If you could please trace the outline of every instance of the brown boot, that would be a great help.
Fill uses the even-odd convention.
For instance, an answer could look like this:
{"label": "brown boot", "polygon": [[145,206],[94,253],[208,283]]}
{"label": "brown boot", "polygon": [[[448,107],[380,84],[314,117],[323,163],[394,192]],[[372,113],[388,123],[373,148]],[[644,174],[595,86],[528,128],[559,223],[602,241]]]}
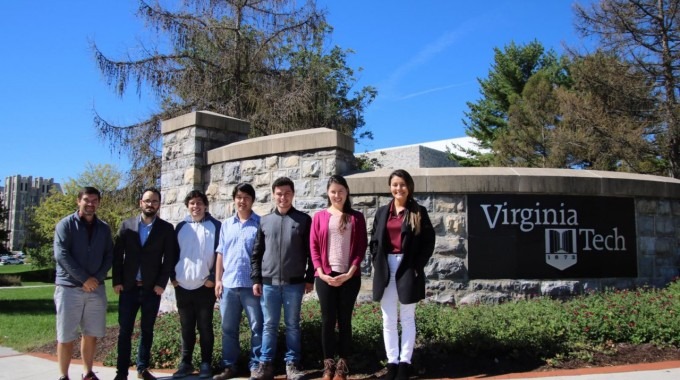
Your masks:
{"label": "brown boot", "polygon": [[323,373],[322,380],[333,380],[334,373],[335,369],[335,363],[333,359],[325,359],[324,362],[324,368]]}
{"label": "brown boot", "polygon": [[335,371],[335,375],[332,380],[346,380],[348,375],[349,371],[346,360],[342,358],[341,358],[337,361]]}

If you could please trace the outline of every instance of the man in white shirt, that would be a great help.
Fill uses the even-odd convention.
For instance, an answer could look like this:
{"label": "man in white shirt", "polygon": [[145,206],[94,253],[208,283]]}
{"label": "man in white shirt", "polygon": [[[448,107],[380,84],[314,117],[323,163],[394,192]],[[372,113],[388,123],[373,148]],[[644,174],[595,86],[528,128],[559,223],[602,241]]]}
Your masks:
{"label": "man in white shirt", "polygon": [[177,239],[179,247],[178,261],[175,267],[175,273],[170,277],[175,290],[178,311],[180,318],[182,341],[182,358],[178,369],[173,375],[174,379],[185,377],[195,372],[192,362],[193,350],[196,341],[196,329],[198,329],[201,352],[201,358],[199,378],[208,378],[212,376],[211,362],[214,343],[214,336],[212,324],[215,301],[215,253],[218,243],[221,224],[207,212],[208,200],[205,194],[197,190],[193,190],[185,198],[185,202],[189,215],[176,226]]}

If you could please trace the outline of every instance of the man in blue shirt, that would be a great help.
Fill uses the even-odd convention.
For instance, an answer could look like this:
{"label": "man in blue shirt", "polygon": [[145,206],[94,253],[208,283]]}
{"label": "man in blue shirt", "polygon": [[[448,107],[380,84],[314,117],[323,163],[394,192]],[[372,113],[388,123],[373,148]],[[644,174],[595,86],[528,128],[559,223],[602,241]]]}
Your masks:
{"label": "man in blue shirt", "polygon": [[104,337],[106,328],[106,316],[107,300],[104,284],[105,277],[112,264],[113,250],[112,237],[110,227],[96,216],[96,210],[100,207],[101,193],[95,187],[84,187],[79,192],[77,199],[78,211],[62,219],[55,227],[54,246],[54,254],[56,262],[56,272],[54,300],[56,308],[57,344],[57,354],[61,375],[60,380],[69,380],[68,372],[73,352],[74,341],[81,335],[81,354],[83,362],[83,380],[99,380],[92,370],[97,338]]}
{"label": "man in blue shirt", "polygon": [[217,250],[215,294],[220,301],[220,306],[222,333],[222,363],[225,371],[214,376],[213,380],[225,380],[236,376],[238,369],[236,365],[239,354],[239,328],[242,310],[245,310],[251,330],[251,348],[249,366],[251,373],[258,368],[262,337],[263,317],[259,297],[253,295],[250,263],[254,242],[259,224],[260,217],[251,210],[255,197],[255,191],[251,184],[237,184],[232,193],[232,197],[234,201],[235,214],[223,222],[221,227],[219,243]]}

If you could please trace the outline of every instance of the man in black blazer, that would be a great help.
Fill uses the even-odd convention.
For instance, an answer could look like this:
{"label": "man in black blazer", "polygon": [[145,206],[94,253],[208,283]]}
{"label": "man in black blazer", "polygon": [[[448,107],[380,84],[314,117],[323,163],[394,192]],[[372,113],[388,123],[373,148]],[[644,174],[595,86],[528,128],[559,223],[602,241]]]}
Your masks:
{"label": "man in black blazer", "polygon": [[115,240],[112,281],[115,293],[119,295],[119,327],[117,369],[117,374],[114,380],[126,380],[130,366],[131,346],[131,338],[137,313],[141,307],[141,336],[136,364],[139,379],[152,380],[157,379],[148,370],[155,321],[160,306],[161,296],[165,289],[177,258],[177,243],[174,228],[171,224],[157,216],[161,199],[160,190],[153,188],[143,190],[139,203],[141,214],[124,221]]}

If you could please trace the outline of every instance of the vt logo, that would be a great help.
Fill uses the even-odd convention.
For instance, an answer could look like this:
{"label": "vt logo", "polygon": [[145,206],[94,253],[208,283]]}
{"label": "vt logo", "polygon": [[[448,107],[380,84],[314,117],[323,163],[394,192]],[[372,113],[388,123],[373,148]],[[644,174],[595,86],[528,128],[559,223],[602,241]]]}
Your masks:
{"label": "vt logo", "polygon": [[546,262],[547,264],[560,270],[564,270],[576,264],[577,262],[577,229],[545,229],[545,248]]}

